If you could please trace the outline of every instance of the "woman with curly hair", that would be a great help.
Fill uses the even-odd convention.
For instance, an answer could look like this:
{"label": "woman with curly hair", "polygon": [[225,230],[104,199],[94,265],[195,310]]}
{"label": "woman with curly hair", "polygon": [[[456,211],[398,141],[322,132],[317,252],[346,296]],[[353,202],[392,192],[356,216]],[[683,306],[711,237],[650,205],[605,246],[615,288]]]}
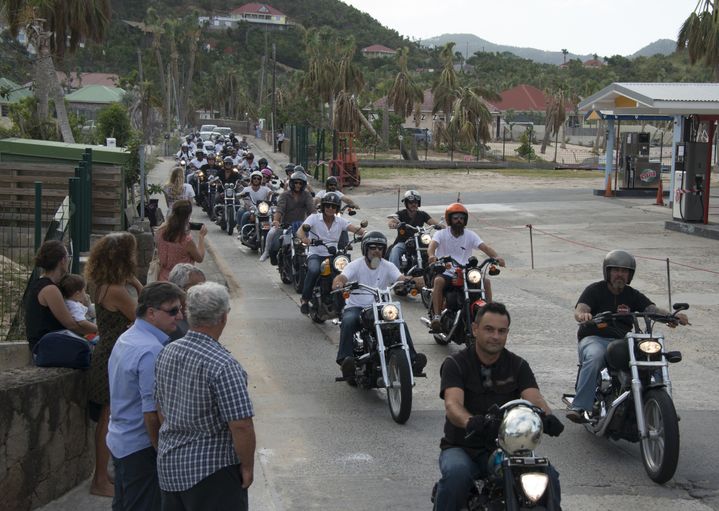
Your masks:
{"label": "woman with curly hair", "polygon": [[173,204],[178,200],[192,200],[195,196],[194,188],[189,184],[185,182],[185,177],[183,169],[180,167],[175,167],[172,171],[169,180],[162,189],[167,203],[167,214],[169,217]]}
{"label": "woman with curly hair", "polygon": [[189,229],[189,222],[192,209],[190,200],[178,200],[173,205],[172,210],[165,223],[156,230],[155,239],[160,266],[158,281],[167,281],[171,271],[176,264],[183,263],[188,263],[192,264],[203,261],[205,253],[205,237],[207,233],[207,229],[204,223],[199,231],[198,244],[194,242]]}
{"label": "woman with curly hair", "polygon": [[68,272],[68,264],[70,260],[67,250],[62,241],[56,240],[51,240],[43,243],[36,254],[35,265],[42,270],[39,278],[31,284],[25,297],[25,317],[26,331],[31,352],[41,338],[48,334],[63,335],[54,333],[63,330],[70,330],[80,335],[91,333],[91,329],[75,320],[65,304],[62,293],[58,285],[60,281]]}
{"label": "woman with curly hair", "polygon": [[[137,298],[143,287],[136,277],[136,240],[132,234],[125,232],[107,234],[92,247],[85,269],[86,280],[94,285],[97,323],[100,339],[93,354],[89,375],[89,396],[91,415],[97,422],[95,438],[96,460],[95,472],[91,485],[90,493],[107,497],[114,495],[114,485],[108,473],[108,465],[110,454],[105,442],[109,419],[109,399],[108,360],[117,339],[135,319],[135,311],[137,304]],[[132,295],[128,289],[134,289]]]}

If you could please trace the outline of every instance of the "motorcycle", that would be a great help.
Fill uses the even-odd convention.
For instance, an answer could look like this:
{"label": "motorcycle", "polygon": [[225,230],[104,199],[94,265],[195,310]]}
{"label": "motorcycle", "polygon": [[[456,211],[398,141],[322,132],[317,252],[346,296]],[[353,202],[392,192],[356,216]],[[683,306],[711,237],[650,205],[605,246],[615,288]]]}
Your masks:
{"label": "motorcycle", "polygon": [[391,291],[400,288],[409,293],[410,286],[414,290],[414,283],[398,281],[388,288],[379,289],[356,282],[347,283],[343,288],[332,291],[333,295],[342,295],[343,301],[348,298],[351,291],[359,289],[374,296],[374,302],[362,310],[360,318],[361,329],[354,335],[353,344],[355,363],[355,376],[348,380],[339,376],[335,381],[346,381],[353,386],[359,386],[366,389],[379,388],[386,388],[390,412],[393,420],[399,424],[403,424],[408,420],[411,413],[414,380],[400,303],[392,300]]}
{"label": "motorcycle", "polygon": [[[410,269],[414,268],[425,269],[428,265],[428,259],[427,250],[432,239],[432,230],[443,228],[438,225],[417,227],[404,223],[400,223],[397,227],[398,233],[403,236],[409,233],[410,237],[405,242],[406,251],[400,262],[400,271],[407,276]],[[398,290],[397,294],[401,296],[402,291]],[[392,247],[391,246],[387,252],[388,255]],[[429,304],[424,305],[429,307]]]}
{"label": "motorcycle", "polygon": [[[252,202],[250,209],[251,214],[248,223],[243,226],[240,233],[240,240],[242,244],[253,250],[263,252],[265,248],[265,244],[266,238],[271,226],[271,219],[273,215],[273,208],[268,201],[261,201],[257,203]],[[241,194],[239,198],[244,198],[248,194]]]}
{"label": "motorcycle", "polygon": [[434,314],[432,303],[432,285],[435,276],[447,270],[454,268],[455,276],[447,286],[445,299],[446,303],[446,308],[440,312],[441,330],[433,333],[434,341],[440,345],[446,345],[452,342],[470,345],[474,339],[471,329],[472,322],[477,309],[486,304],[485,281],[487,274],[494,276],[500,273],[498,260],[493,258],[487,258],[480,265],[476,256],[471,256],[466,265],[461,265],[450,256],[446,256],[429,266],[425,272],[425,285],[422,289],[422,301],[428,309],[428,317],[419,318],[429,329],[431,323],[431,318]]}
{"label": "motorcycle", "polygon": [[[522,399],[515,399],[499,407],[494,406],[488,413],[495,421],[500,421],[497,441],[498,447],[489,457],[487,462],[488,476],[484,479],[476,479],[468,497],[465,509],[469,511],[491,511],[498,510],[517,511],[533,509],[551,511],[559,511],[553,500],[553,487],[550,481],[550,464],[546,457],[537,456],[534,451],[540,442],[543,431],[542,420],[544,413],[541,409]],[[434,485],[431,499],[434,504],[438,485]]]}
{"label": "motorcycle", "polygon": [[[640,443],[642,461],[646,472],[654,482],[662,484],[672,478],[677,468],[680,444],[679,421],[672,397],[672,385],[669,376],[669,364],[678,363],[683,359],[680,351],[666,351],[664,335],[653,333],[655,323],[663,323],[674,327],[678,322],[676,314],[690,307],[685,303],[675,303],[673,307],[674,313],[667,315],[646,312],[600,313],[591,320],[601,329],[612,321],[633,321],[633,330],[627,333],[624,339],[616,339],[609,344],[605,359],[607,363],[598,380],[592,414],[584,425],[587,430],[597,436]],[[570,407],[575,394],[563,394],[563,402]],[[644,332],[640,327],[639,318],[644,320]]]}
{"label": "motorcycle", "polygon": [[223,204],[215,204],[215,214],[217,218],[217,222],[221,229],[226,231],[231,236],[237,222],[237,213],[238,205],[236,201],[235,183],[225,183],[223,186]]}
{"label": "motorcycle", "polygon": [[304,280],[304,270],[306,257],[305,248],[300,239],[295,236],[292,226],[288,224],[282,224],[283,231],[280,237],[280,249],[277,254],[277,266],[282,282],[286,284],[292,284],[299,294],[302,290],[302,284]]}
{"label": "motorcycle", "polygon": [[[341,295],[332,294],[332,281],[344,268],[350,261],[352,256],[348,253],[352,250],[352,244],[360,240],[355,236],[352,241],[347,242],[344,247],[339,248],[332,246],[327,247],[330,255],[325,257],[321,264],[320,274],[315,284],[309,304],[310,311],[309,315],[314,322],[323,323],[327,320],[339,317],[344,306],[344,301]],[[326,246],[322,240],[314,238],[311,242],[313,246]],[[307,232],[312,232],[306,224],[301,227]],[[363,219],[361,226],[366,227],[367,221]],[[305,257],[304,273],[306,276],[306,259]],[[304,286],[304,277],[300,285]]]}

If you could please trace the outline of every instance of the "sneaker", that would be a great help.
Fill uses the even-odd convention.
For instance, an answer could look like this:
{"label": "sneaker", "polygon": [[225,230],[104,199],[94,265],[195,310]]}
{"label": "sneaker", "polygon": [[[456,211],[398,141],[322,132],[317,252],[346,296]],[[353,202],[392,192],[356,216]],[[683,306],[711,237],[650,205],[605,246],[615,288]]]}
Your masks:
{"label": "sneaker", "polygon": [[353,357],[346,357],[341,364],[341,369],[343,378],[348,381],[354,379],[355,375],[355,361]]}
{"label": "sneaker", "polygon": [[412,368],[414,376],[419,376],[424,374],[423,371],[427,363],[427,357],[422,353],[416,353],[415,357],[412,364]]}
{"label": "sneaker", "polygon": [[307,302],[303,302],[301,305],[300,309],[301,313],[305,315],[309,314],[309,303]]}
{"label": "sneaker", "polygon": [[261,262],[263,262],[269,258],[269,254],[267,253],[262,253],[264,254],[260,255],[259,260]]}
{"label": "sneaker", "polygon": [[430,331],[435,332],[440,332],[441,330],[441,316],[437,314],[432,317],[432,320],[430,326]]}
{"label": "sneaker", "polygon": [[566,418],[571,421],[578,424],[583,424],[589,422],[586,411],[580,408],[569,408],[566,414]]}

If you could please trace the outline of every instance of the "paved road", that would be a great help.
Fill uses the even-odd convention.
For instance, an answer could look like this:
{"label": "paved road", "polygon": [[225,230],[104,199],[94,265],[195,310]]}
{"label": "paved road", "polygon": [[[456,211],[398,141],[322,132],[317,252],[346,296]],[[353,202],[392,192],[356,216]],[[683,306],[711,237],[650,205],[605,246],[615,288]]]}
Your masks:
{"label": "paved road", "polygon": [[[718,242],[663,230],[669,210],[653,206],[649,200],[593,198],[590,191],[518,191],[463,196],[471,214],[470,225],[507,260],[508,268],[492,281],[496,299],[506,302],[513,317],[508,347],[529,361],[552,408],[561,409],[560,395],[573,387],[576,367],[576,327],[570,311],[585,284],[601,278],[601,259],[606,251],[622,246],[640,256],[634,284],[663,306],[667,304],[666,259],[688,266],[671,265],[672,301],[689,301],[692,326],[667,332],[673,349],[682,349],[685,361],[672,367],[676,404],[681,417],[682,448],[677,476],[664,486],[655,485],[644,474],[637,445],[597,439],[565,420],[566,430],[559,439],[545,437],[538,451],[548,456],[561,473],[564,509],[702,510],[719,509],[719,473],[714,435],[719,408],[713,398],[719,379],[715,341],[719,323],[714,313],[719,302],[719,247]],[[438,347],[418,321],[423,311],[416,299],[405,299],[403,309],[418,349],[428,355],[427,379],[417,380],[411,419],[402,427],[392,421],[383,393],[362,391],[334,381],[338,328],[330,324],[318,325],[298,313],[298,294],[280,282],[277,270],[213,225],[208,237],[221,267],[232,273],[240,288],[233,301],[232,316],[223,340],[248,370],[257,419],[258,443],[256,481],[251,490],[251,509],[274,510],[337,509],[350,510],[391,509],[401,510],[430,509],[429,492],[438,475],[436,462],[444,417],[442,401],[438,397],[438,369],[445,356],[459,347]],[[364,207],[356,218],[367,218],[371,225],[387,232],[385,216],[395,210],[396,197],[387,195],[363,196],[360,188],[351,194]],[[423,191],[423,208],[438,216],[462,185],[458,183],[444,191]],[[70,509],[71,496],[63,502],[45,509]],[[533,224],[534,267],[532,261],[528,224]],[[106,499],[95,508],[110,509]]]}

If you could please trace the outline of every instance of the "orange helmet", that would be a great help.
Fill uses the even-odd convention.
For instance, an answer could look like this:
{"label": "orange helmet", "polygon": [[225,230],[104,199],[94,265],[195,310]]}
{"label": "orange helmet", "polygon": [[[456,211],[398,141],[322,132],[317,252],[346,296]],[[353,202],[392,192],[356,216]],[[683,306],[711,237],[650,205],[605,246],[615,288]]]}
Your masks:
{"label": "orange helmet", "polygon": [[459,213],[464,215],[465,217],[464,225],[466,226],[468,222],[468,210],[460,203],[453,203],[448,206],[445,211],[445,221],[448,227],[451,225],[450,219],[450,215]]}

